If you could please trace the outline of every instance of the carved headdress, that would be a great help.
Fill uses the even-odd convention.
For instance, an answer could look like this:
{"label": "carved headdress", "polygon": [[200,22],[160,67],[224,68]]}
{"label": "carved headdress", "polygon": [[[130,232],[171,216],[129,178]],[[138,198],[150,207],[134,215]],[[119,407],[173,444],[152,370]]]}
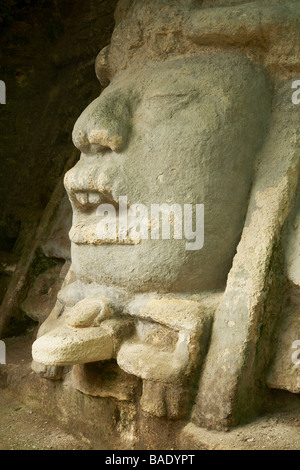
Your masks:
{"label": "carved headdress", "polygon": [[115,13],[116,25],[110,45],[101,51],[96,62],[96,73],[101,83],[106,86],[116,72],[127,68],[129,64],[138,67],[150,60],[163,60],[174,56],[198,53],[210,47],[214,49],[238,48],[254,59],[264,63],[274,73],[291,72],[300,71],[300,3],[294,0],[283,2],[276,0],[180,0],[176,2],[169,0],[120,0]]}

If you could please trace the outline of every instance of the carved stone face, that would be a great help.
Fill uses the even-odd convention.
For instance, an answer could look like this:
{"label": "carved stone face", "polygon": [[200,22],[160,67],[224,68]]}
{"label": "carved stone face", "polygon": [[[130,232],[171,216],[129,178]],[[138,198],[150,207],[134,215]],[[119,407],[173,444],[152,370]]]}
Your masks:
{"label": "carved stone face", "polygon": [[[96,73],[101,83],[110,85],[83,113],[76,123],[73,134],[74,143],[82,152],[79,163],[66,174],[65,185],[73,207],[72,246],[72,266],[52,312],[39,331],[39,337],[33,346],[33,359],[44,366],[49,377],[54,371],[46,366],[78,365],[73,371],[73,386],[84,393],[95,392],[95,379],[100,373],[91,363],[100,361],[110,367],[116,361],[120,369],[127,374],[126,386],[134,375],[144,381],[138,409],[158,417],[178,418],[190,416],[191,391],[198,381],[200,369],[204,363],[192,421],[202,426],[217,427],[240,424],[243,418],[252,414],[261,400],[261,386],[256,400],[255,382],[262,384],[272,350],[267,343],[274,335],[275,321],[285,302],[286,284],[280,271],[282,229],[292,203],[298,180],[297,137],[298,116],[290,100],[290,76],[299,69],[298,6],[278,7],[277,2],[238,0],[120,0],[116,12],[116,24],[111,43],[97,58]],[[117,212],[120,196],[127,197],[128,205],[143,204],[149,212],[152,204],[183,205],[204,204],[204,246],[201,250],[187,251],[185,239],[147,239],[126,243],[98,236],[99,205],[108,204]],[[290,351],[298,321],[299,295],[294,291],[287,313],[286,342],[282,344],[268,379],[268,386],[298,392],[292,377],[295,370]],[[293,223],[289,252],[294,261],[296,227]],[[297,262],[287,269],[291,281],[298,281]],[[205,292],[224,288],[238,242],[239,246],[225,291]],[[97,395],[108,397],[100,380]],[[274,90],[268,85],[267,73],[273,74]],[[165,296],[156,291],[173,293]],[[263,329],[264,339],[257,333]]]}
{"label": "carved stone face", "polygon": [[[204,54],[153,63],[141,70],[130,68],[117,74],[101,96],[88,106],[76,123],[73,134],[74,143],[82,152],[80,162],[66,174],[65,185],[73,207],[73,225],[71,232],[73,268],[78,278],[85,281],[124,287],[132,291],[197,291],[215,289],[224,286],[242,229],[252,180],[255,158],[264,138],[269,116],[269,93],[264,74],[241,54],[223,51],[215,54]],[[127,196],[128,204],[144,204],[150,210],[150,204],[157,204],[204,204],[205,215],[204,224],[205,241],[202,250],[186,251],[186,239],[177,240],[143,240],[136,244],[104,243],[95,236],[98,220],[96,210],[100,203],[110,203],[117,207],[119,196]]]}

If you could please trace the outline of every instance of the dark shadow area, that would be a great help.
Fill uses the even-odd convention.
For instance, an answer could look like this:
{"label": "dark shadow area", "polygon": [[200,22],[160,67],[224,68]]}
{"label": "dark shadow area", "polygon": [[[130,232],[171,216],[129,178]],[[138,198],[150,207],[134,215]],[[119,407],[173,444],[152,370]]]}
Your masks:
{"label": "dark shadow area", "polygon": [[[27,328],[27,317],[20,307],[35,277],[42,273],[30,268],[30,258],[35,259],[36,246],[32,244],[46,208],[53,197],[53,192],[63,177],[68,161],[75,163],[80,154],[72,144],[71,136],[74,123],[87,104],[100,94],[101,89],[94,72],[94,61],[99,51],[109,43],[114,24],[113,17],[116,0],[91,1],[67,0],[3,0],[0,4],[0,79],[6,83],[6,104],[0,106],[0,302],[4,299],[15,274],[22,278],[25,288],[18,294],[17,305],[12,309],[14,318],[10,320],[9,333],[14,334]],[[55,216],[59,200],[57,196],[51,215]],[[24,273],[20,273],[20,259],[24,265],[28,264]],[[51,224],[50,215],[46,222]],[[65,231],[70,230],[66,223]],[[20,320],[21,327],[16,326]]]}

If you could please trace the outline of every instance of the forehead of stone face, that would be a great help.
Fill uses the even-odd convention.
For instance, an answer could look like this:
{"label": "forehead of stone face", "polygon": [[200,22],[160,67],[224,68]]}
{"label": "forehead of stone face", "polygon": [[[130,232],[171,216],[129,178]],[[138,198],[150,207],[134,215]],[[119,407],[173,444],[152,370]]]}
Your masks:
{"label": "forehead of stone face", "polygon": [[[242,54],[234,52],[227,52],[220,54],[213,54],[205,53],[198,56],[175,59],[152,65],[151,70],[146,68],[140,73],[137,79],[132,80],[137,90],[141,92],[142,104],[154,110],[155,124],[157,126],[164,121],[170,111],[173,119],[169,124],[173,126],[180,120],[178,112],[183,109],[196,112],[193,119],[198,128],[207,129],[217,128],[225,122],[237,122],[247,116],[248,121],[256,130],[263,129],[268,120],[270,107],[270,84],[262,68],[252,63]],[[151,113],[148,117],[151,122]],[[176,110],[175,115],[172,110]]]}
{"label": "forehead of stone face", "polygon": [[[195,56],[176,58],[161,62],[149,64],[132,77],[131,72],[128,71],[116,78],[115,83],[116,88],[122,89],[123,85],[126,91],[132,86],[137,90],[141,89],[143,96],[182,96],[189,92],[196,91],[198,95],[207,96],[209,90],[213,89],[214,93],[208,95],[211,99],[213,94],[215,95],[222,93],[225,96],[236,96],[238,88],[241,95],[245,92],[250,102],[253,98],[251,92],[262,89],[264,94],[269,87],[268,81],[262,67],[254,64],[241,53],[229,51],[224,51],[220,53],[211,54],[206,52]],[[194,94],[190,94],[191,99]]]}

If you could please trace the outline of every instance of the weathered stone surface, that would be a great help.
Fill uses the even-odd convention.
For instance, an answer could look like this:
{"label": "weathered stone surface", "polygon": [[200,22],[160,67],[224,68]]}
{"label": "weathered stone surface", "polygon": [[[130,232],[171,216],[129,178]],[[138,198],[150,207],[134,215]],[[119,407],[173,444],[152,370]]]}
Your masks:
{"label": "weathered stone surface", "polygon": [[57,258],[61,258],[67,260],[71,260],[70,246],[70,242],[68,234],[72,223],[72,213],[70,204],[68,199],[65,194],[62,200],[59,207],[54,220],[52,224],[51,231],[47,239],[43,245],[43,250],[46,256],[51,257]]}
{"label": "weathered stone surface", "polygon": [[186,416],[190,407],[190,391],[180,386],[173,385],[165,385],[161,383],[144,380],[143,383],[143,391],[140,404],[143,412],[158,417],[166,417],[170,419],[179,419]]}
{"label": "weathered stone surface", "polygon": [[[284,293],[283,262],[275,259],[280,257],[279,239],[295,195],[298,179],[299,163],[297,143],[298,114],[291,103],[289,90],[284,80],[278,85],[277,94],[274,99],[272,124],[260,156],[260,162],[251,194],[246,222],[229,277],[224,297],[216,316],[211,344],[204,371],[200,380],[198,400],[195,409],[194,419],[196,423],[214,426],[218,423],[224,425],[237,423],[247,415],[252,416],[256,408],[260,406],[258,379],[265,382],[265,371],[272,357],[271,344],[274,327],[284,305]],[[272,308],[266,308],[269,301]],[[261,337],[262,329],[266,333]]]}
{"label": "weathered stone surface", "polygon": [[135,334],[122,344],[117,354],[117,361],[120,367],[130,373],[147,380],[164,383],[182,383],[189,374],[196,369],[202,359],[207,343],[213,314],[220,300],[220,294],[211,297],[208,303],[206,297],[192,300],[165,296],[138,295],[128,305],[126,311],[135,319]]}
{"label": "weathered stone surface", "polygon": [[139,295],[135,296],[134,300],[130,302],[126,310],[130,315],[146,320],[151,320],[177,331],[185,330],[190,331],[196,330],[202,327],[202,325],[212,317],[219,302],[221,301],[223,293],[205,293],[201,295],[195,295],[190,299],[182,297],[155,295]]}
{"label": "weathered stone surface", "polygon": [[74,388],[88,395],[99,397],[111,397],[121,401],[135,401],[139,394],[140,382],[135,376],[129,375],[124,372],[113,362],[105,362],[100,363],[79,365],[73,366],[72,379]]}
{"label": "weathered stone surface", "polygon": [[[170,0],[119,1],[116,13],[116,26],[110,46],[100,53],[96,61],[96,74],[106,87],[102,94],[88,106],[75,124],[72,141],[82,152],[80,160],[65,176],[65,186],[74,212],[71,231],[73,280],[58,293],[58,303],[33,347],[37,357],[41,353],[44,363],[55,357],[55,363],[77,364],[90,361],[88,337],[104,332],[113,345],[107,359],[114,357],[123,370],[144,380],[140,404],[143,412],[158,417],[176,418],[187,414],[193,398],[196,382],[201,377],[192,419],[197,425],[216,428],[237,424],[253,415],[260,407],[262,395],[266,389],[266,373],[274,353],[273,340],[278,320],[285,307],[287,279],[284,274],[284,229],[295,200],[299,178],[299,114],[291,101],[291,84],[299,72],[300,33],[300,6],[292,0],[284,2],[274,1],[180,1],[175,3]],[[105,220],[109,226],[113,217],[118,225],[123,219],[121,196],[127,197],[128,206],[141,203],[152,217],[152,204],[205,205],[205,239],[203,248],[188,250],[185,237],[150,237],[152,218],[146,227],[147,237],[123,238],[122,230],[108,235],[99,235],[99,205],[113,213]],[[113,315],[96,327],[91,327],[98,313],[97,301],[103,294],[114,309]],[[99,342],[93,358],[107,350]],[[83,329],[66,327],[72,317],[72,324]],[[123,322],[128,322],[128,330],[122,332]],[[170,216],[176,235],[175,218]],[[68,360],[62,359],[67,348]],[[82,335],[82,343],[75,340]]]}
{"label": "weathered stone surface", "polygon": [[[36,278],[26,298],[22,303],[21,306],[27,315],[37,321],[41,324],[47,319],[55,304],[58,293],[61,287],[66,273],[61,264],[60,264],[43,272]],[[61,272],[63,269],[63,276],[61,276]]]}
{"label": "weathered stone surface", "polygon": [[299,220],[299,188],[297,197],[283,233],[284,247],[285,245],[284,258],[286,271],[289,282],[289,300],[280,320],[277,330],[276,339],[277,346],[273,356],[269,372],[267,376],[267,383],[270,388],[287,390],[293,393],[300,393],[300,377],[299,372],[300,363],[299,359],[300,341],[300,318],[299,311],[300,289],[300,258],[299,243],[300,239]]}
{"label": "weathered stone surface", "polygon": [[[167,62],[160,62],[137,70],[133,67],[117,75],[101,96],[90,105],[76,123],[73,134],[75,145],[82,134],[88,143],[91,124],[95,130],[105,127],[113,136],[116,121],[127,134],[128,144],[118,153],[108,146],[103,155],[102,144],[78,145],[84,154],[92,155],[93,159],[83,158],[65,177],[65,185],[73,207],[73,227],[71,231],[73,269],[77,277],[84,282],[97,282],[101,284],[114,284],[132,291],[186,291],[218,289],[224,286],[242,228],[247,206],[248,195],[252,180],[255,157],[263,140],[270,114],[270,94],[265,72],[239,53],[229,52],[210,56],[207,52],[195,57],[170,58]],[[205,204],[205,228],[207,235],[203,249],[196,251],[186,251],[186,239],[155,240],[150,239],[131,245],[116,242],[104,243],[94,238],[99,217],[95,217],[98,204],[80,204],[76,195],[98,193],[103,201],[117,205],[119,196],[127,196],[129,202],[145,204],[150,215],[150,205],[170,202],[178,204]],[[125,101],[132,111],[130,119],[134,124],[134,134],[128,130],[128,117],[123,106],[114,107],[115,101]],[[209,177],[202,167],[209,167]],[[130,270],[127,262],[130,255]],[[236,182],[233,188],[232,177]],[[216,83],[223,84],[216,88]]]}
{"label": "weathered stone surface", "polygon": [[293,393],[300,393],[300,376],[299,372],[300,362],[300,326],[299,305],[300,301],[299,288],[294,286],[291,290],[291,297],[289,306],[285,309],[283,318],[281,320],[278,335],[279,336],[277,346],[271,366],[270,370],[267,377],[267,385],[271,388],[287,390]]}
{"label": "weathered stone surface", "polygon": [[109,335],[100,328],[70,328],[64,327],[42,336],[35,342],[32,349],[33,360],[44,365],[63,366],[77,364],[81,364],[111,359],[113,356],[113,344]]}
{"label": "weathered stone surface", "polygon": [[65,367],[59,366],[48,366],[32,361],[31,368],[33,371],[41,377],[46,379],[53,380],[61,380],[63,376],[64,368]]}
{"label": "weathered stone surface", "polygon": [[97,297],[102,298],[109,298],[114,305],[117,311],[121,309],[121,304],[125,302],[126,296],[126,292],[121,289],[116,288],[107,286],[100,285],[96,283],[92,283],[86,284],[80,281],[76,280],[72,267],[70,271],[72,278],[64,283],[63,287],[58,295],[58,299],[61,303],[67,307],[72,307],[82,300],[89,298],[93,298]]}
{"label": "weathered stone surface", "polygon": [[251,423],[233,429],[220,432],[209,430],[195,426],[191,422],[182,429],[178,444],[180,449],[192,450],[208,450],[212,451],[237,450],[267,450],[271,451],[275,449],[281,450],[298,450],[299,446],[300,432],[297,422],[291,425],[285,420],[283,415],[273,415],[260,418]]}
{"label": "weathered stone surface", "polygon": [[[76,436],[78,443],[88,443],[88,448],[106,450],[119,449],[120,451],[145,449],[152,450],[185,450],[189,451],[199,449],[241,449],[266,450],[299,449],[300,414],[295,405],[292,409],[261,417],[252,423],[224,432],[209,431],[190,424],[186,427],[186,421],[154,417],[145,412],[140,413],[139,403],[134,403],[123,400],[99,397],[95,398],[73,389],[71,374],[67,374],[64,381],[55,382],[43,379],[30,371],[30,339],[18,337],[8,341],[8,355],[11,363],[0,367],[1,449],[21,447],[23,442],[42,450],[45,442],[47,450],[53,443],[53,434],[51,430],[56,430],[58,436],[57,449],[62,449],[63,429]],[[76,447],[73,442],[68,442],[66,448],[71,450]],[[282,395],[279,391],[278,398],[281,408],[283,405]],[[22,408],[18,411],[12,411],[12,408]],[[296,404],[297,396],[293,396]],[[24,427],[24,420],[28,425]]]}
{"label": "weathered stone surface", "polygon": [[99,326],[102,321],[108,318],[113,315],[114,311],[110,305],[107,299],[103,298],[99,298],[88,298],[83,300],[79,302],[71,309],[67,311],[66,317],[66,321],[67,325],[80,328],[84,327],[95,326]]}
{"label": "weathered stone surface", "polygon": [[[294,207],[290,214],[284,235],[285,245],[285,262],[287,274],[288,278],[294,286],[300,286],[300,220],[300,200],[299,187],[298,192]],[[293,288],[294,292],[297,290]]]}
{"label": "weathered stone surface", "polygon": [[147,345],[135,342],[134,343],[126,342],[121,347],[117,357],[118,365],[127,372],[135,375],[144,379],[167,383],[173,382],[182,379],[183,372],[187,366],[187,357],[183,354],[175,356],[175,353],[163,351],[162,352],[160,347],[156,347],[152,345]]}

